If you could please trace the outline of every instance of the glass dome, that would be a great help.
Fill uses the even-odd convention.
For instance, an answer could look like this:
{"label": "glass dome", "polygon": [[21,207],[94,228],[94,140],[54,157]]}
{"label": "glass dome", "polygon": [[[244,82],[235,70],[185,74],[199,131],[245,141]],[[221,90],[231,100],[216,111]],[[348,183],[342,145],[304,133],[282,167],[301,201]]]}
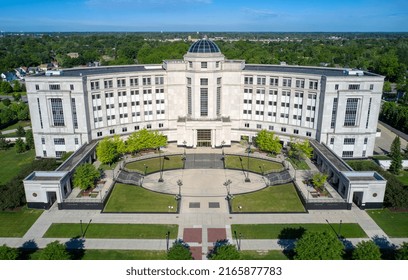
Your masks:
{"label": "glass dome", "polygon": [[210,40],[206,39],[200,39],[192,44],[189,49],[188,52],[191,53],[220,53],[220,49],[219,48],[215,43]]}

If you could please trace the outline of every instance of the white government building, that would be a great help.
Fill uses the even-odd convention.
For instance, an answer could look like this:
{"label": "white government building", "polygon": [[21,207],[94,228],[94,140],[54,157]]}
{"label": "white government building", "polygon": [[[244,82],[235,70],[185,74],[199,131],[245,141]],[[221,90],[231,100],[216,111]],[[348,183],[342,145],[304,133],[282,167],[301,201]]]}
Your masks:
{"label": "white government building", "polygon": [[74,151],[86,143],[116,134],[126,135],[143,128],[161,131],[172,142],[180,146],[193,147],[215,147],[228,146],[248,136],[250,140],[262,129],[273,131],[285,144],[293,137],[313,139],[329,148],[340,158],[364,158],[373,155],[384,77],[376,74],[360,70],[320,67],[246,64],[244,60],[227,60],[216,44],[208,39],[201,39],[192,44],[182,60],[167,60],[160,64],[65,69],[27,77],[26,82],[36,153],[37,157],[61,157],[65,152]]}

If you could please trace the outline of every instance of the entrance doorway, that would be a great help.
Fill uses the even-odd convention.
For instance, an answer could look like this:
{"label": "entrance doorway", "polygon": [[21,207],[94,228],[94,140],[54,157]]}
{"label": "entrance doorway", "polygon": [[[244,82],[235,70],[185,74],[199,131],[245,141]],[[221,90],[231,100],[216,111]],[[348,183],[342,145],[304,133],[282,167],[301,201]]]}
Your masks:
{"label": "entrance doorway", "polygon": [[197,130],[197,147],[211,147],[211,130],[207,129],[203,129],[201,130]]}
{"label": "entrance doorway", "polygon": [[359,207],[361,207],[363,196],[363,192],[354,192],[353,195],[353,202]]}
{"label": "entrance doorway", "polygon": [[47,192],[47,196],[48,202],[49,207],[51,207],[57,199],[56,192]]}

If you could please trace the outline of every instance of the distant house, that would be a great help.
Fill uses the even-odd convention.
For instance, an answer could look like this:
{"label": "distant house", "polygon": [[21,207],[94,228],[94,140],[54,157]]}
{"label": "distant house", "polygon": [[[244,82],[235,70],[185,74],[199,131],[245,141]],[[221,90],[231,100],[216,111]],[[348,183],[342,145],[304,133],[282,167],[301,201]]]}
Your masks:
{"label": "distant house", "polygon": [[53,64],[51,63],[45,63],[47,64],[42,64],[37,67],[41,68],[39,69],[43,71],[51,70],[53,68]]}
{"label": "distant house", "polygon": [[28,67],[27,72],[30,74],[34,74],[39,73],[40,69],[37,67]]}
{"label": "distant house", "polygon": [[69,56],[71,58],[78,58],[79,56],[79,54],[75,52],[70,52],[72,53],[68,53],[67,56]]}
{"label": "distant house", "polygon": [[2,79],[3,80],[9,82],[13,81],[18,79],[15,73],[11,72],[5,72],[0,75]]}
{"label": "distant house", "polygon": [[25,68],[24,70],[21,66],[20,68],[13,69],[15,70],[15,73],[18,78],[18,79],[23,80],[26,75],[26,73]]}

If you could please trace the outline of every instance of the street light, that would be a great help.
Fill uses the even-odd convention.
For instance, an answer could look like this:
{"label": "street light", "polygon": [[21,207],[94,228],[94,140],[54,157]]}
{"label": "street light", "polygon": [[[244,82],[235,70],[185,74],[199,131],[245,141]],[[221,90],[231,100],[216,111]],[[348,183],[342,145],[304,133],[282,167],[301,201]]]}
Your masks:
{"label": "street light", "polygon": [[342,220],[340,220],[339,229],[338,237],[341,238],[341,232]]}
{"label": "street light", "polygon": [[179,188],[179,192],[178,195],[180,199],[181,197],[181,187],[183,184],[181,180],[179,179],[177,182],[177,184]]}
{"label": "street light", "polygon": [[187,143],[184,139],[183,143],[184,147],[184,157],[186,157],[186,145]]}
{"label": "street light", "polygon": [[224,158],[224,148],[225,142],[224,139],[221,143],[222,149],[222,155]]}
{"label": "street light", "polygon": [[169,230],[166,234],[166,243],[167,253],[169,250],[169,237],[170,233]]}
{"label": "street light", "polygon": [[148,166],[145,164],[144,165],[144,176],[146,176],[146,174]]}
{"label": "street light", "polygon": [[247,162],[247,175],[245,179],[245,182],[251,182],[250,178],[249,177],[249,156],[251,149],[251,143],[249,143],[248,147]]}
{"label": "street light", "polygon": [[159,159],[160,163],[159,161],[160,167],[160,179],[159,177],[158,182],[164,182],[163,177],[163,166],[162,161],[164,164],[164,160],[162,160],[161,151],[159,146]]}

